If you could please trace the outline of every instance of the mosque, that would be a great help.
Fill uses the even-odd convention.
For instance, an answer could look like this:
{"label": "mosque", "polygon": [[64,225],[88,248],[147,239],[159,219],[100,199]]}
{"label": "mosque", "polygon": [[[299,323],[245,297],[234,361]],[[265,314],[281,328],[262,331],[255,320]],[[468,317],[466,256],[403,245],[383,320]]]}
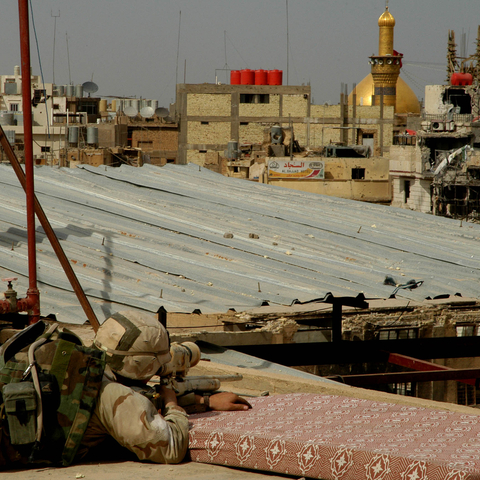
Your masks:
{"label": "mosque", "polygon": [[394,34],[395,20],[387,5],[384,13],[378,19],[379,33],[379,54],[370,57],[371,73],[364,78],[349,95],[349,104],[353,103],[354,95],[356,99],[356,105],[372,106],[379,105],[380,99],[383,94],[383,105],[388,106],[394,106],[396,114],[420,114],[420,102],[411,88],[399,75],[402,64],[403,55],[394,50]]}

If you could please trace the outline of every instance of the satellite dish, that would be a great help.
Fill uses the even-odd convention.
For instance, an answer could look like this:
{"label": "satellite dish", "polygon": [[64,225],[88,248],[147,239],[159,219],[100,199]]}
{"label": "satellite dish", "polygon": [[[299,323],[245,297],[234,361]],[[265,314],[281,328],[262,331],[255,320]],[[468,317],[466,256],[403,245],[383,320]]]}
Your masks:
{"label": "satellite dish", "polygon": [[124,114],[128,116],[129,117],[134,117],[136,116],[138,112],[136,108],[132,106],[129,106],[124,109]]}
{"label": "satellite dish", "polygon": [[145,118],[149,118],[153,116],[155,112],[153,108],[149,106],[144,106],[140,111],[140,115]]}
{"label": "satellite dish", "polygon": [[82,84],[84,92],[89,94],[97,92],[99,87],[98,86],[96,83],[89,81],[86,82]]}
{"label": "satellite dish", "polygon": [[155,114],[159,117],[163,118],[169,115],[169,111],[168,109],[163,107],[160,107],[155,110]]}

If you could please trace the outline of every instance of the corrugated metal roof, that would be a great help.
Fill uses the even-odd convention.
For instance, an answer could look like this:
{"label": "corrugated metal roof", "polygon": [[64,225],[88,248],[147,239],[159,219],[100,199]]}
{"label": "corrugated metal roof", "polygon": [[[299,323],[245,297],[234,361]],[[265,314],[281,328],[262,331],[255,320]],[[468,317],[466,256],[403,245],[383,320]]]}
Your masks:
{"label": "corrugated metal roof", "polygon": [[[37,195],[101,322],[113,311],[126,308],[137,308],[155,312],[162,305],[170,312],[191,312],[198,308],[202,313],[223,312],[231,308],[239,311],[259,306],[266,300],[272,305],[289,305],[294,300],[306,301],[324,296],[328,292],[338,295],[355,296],[362,291],[366,297],[389,297],[395,287],[383,285],[385,275],[391,275],[400,284],[412,279],[425,281],[422,286],[413,290],[399,290],[397,297],[419,300],[443,294],[456,294],[477,298],[480,284],[480,225],[428,215],[406,210],[308,193],[225,177],[194,165],[167,165],[161,168],[148,165],[141,168],[124,166],[120,168],[83,166],[75,169],[35,167],[35,187]],[[16,289],[22,297],[28,286],[26,237],[25,196],[10,166],[0,164],[0,272],[1,276],[19,276]],[[84,323],[85,317],[41,227],[37,226],[39,279],[43,314],[56,313],[62,322]],[[234,238],[224,238],[225,233],[232,233]]]}

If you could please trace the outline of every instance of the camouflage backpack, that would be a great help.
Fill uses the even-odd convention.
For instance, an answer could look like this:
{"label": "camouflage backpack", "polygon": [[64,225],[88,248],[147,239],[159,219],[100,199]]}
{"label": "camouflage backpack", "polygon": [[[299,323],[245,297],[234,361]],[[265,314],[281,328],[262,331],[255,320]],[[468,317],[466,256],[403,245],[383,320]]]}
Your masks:
{"label": "camouflage backpack", "polygon": [[105,363],[104,353],[94,348],[85,347],[78,336],[67,330],[57,331],[57,324],[50,325],[41,321],[24,329],[0,346],[0,469],[23,464],[53,463],[67,466],[73,461],[95,407],[95,403],[100,389]]}

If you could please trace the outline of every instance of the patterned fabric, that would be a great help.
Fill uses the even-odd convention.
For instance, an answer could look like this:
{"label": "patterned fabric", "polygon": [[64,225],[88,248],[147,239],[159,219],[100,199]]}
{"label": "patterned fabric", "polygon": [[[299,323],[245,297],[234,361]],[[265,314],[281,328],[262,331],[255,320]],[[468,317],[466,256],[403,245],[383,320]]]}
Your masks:
{"label": "patterned fabric", "polygon": [[253,409],[245,412],[209,412],[191,416],[190,447],[192,460],[198,462],[241,467],[287,474],[333,480],[480,480],[480,416],[464,414],[337,396],[306,394],[288,394],[250,399]]}
{"label": "patterned fabric", "polygon": [[188,417],[181,407],[169,407],[162,412],[163,416],[159,414],[150,400],[128,387],[121,384],[105,380],[102,384],[102,388],[96,408],[83,439],[81,453],[96,446],[108,436],[112,436],[119,444],[133,452],[141,460],[146,460],[158,463],[177,463],[183,460],[188,447]]}

